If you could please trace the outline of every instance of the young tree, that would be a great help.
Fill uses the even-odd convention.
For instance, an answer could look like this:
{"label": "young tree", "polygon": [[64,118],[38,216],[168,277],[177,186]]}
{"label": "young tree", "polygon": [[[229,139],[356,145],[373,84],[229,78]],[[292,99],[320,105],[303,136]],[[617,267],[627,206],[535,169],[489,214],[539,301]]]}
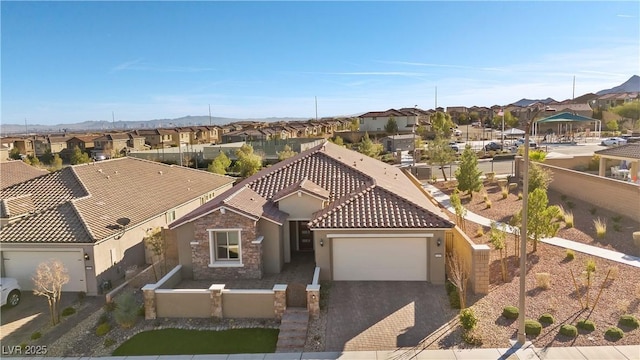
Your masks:
{"label": "young tree", "polygon": [[431,115],[431,119],[432,129],[437,135],[444,136],[450,136],[451,132],[451,128],[455,125],[451,119],[450,115],[442,112],[437,112]]}
{"label": "young tree", "polygon": [[529,169],[529,175],[528,192],[530,193],[539,188],[544,190],[545,194],[552,179],[551,172],[543,168],[539,164],[532,162]]}
{"label": "young tree", "polygon": [[506,241],[505,243],[506,234],[504,231],[504,225],[499,229],[497,224],[494,220],[491,223],[491,228],[489,234],[490,241],[494,248],[499,251],[500,257],[502,279],[505,283],[507,280],[507,272],[505,259],[506,247]]}
{"label": "young tree", "polygon": [[70,161],[72,165],[88,163],[91,161],[89,157],[86,153],[82,151],[76,145],[73,150]]}
{"label": "young tree", "polygon": [[537,252],[537,244],[539,239],[556,235],[559,228],[559,224],[556,220],[558,217],[560,211],[557,206],[548,206],[548,197],[545,189],[537,188],[530,193],[528,201],[527,218],[527,238],[533,240],[533,252]]}
{"label": "young tree", "polygon": [[241,177],[247,177],[252,175],[259,171],[262,167],[262,159],[259,155],[255,154],[252,145],[244,144],[240,149],[236,150],[236,154],[237,158],[235,165],[236,171],[240,173]]}
{"label": "young tree", "polygon": [[390,135],[392,135],[397,134],[398,130],[398,126],[397,122],[394,117],[390,117],[388,120],[386,125],[385,126],[385,132]]}
{"label": "young tree", "polygon": [[208,167],[207,170],[214,173],[224,175],[231,164],[231,161],[224,152],[221,151],[212,162]]}
{"label": "young tree", "polygon": [[50,165],[53,160],[53,155],[49,149],[46,149],[42,156],[40,157],[40,161],[45,164]]}
{"label": "young tree", "polygon": [[145,237],[143,238],[143,242],[147,248],[155,255],[159,262],[161,262],[160,267],[160,276],[158,276],[157,272],[155,267],[156,259],[152,259],[152,264],[156,281],[163,276],[166,272],[166,260],[165,253],[166,255],[167,244],[164,238],[161,227],[158,227],[147,231]]}
{"label": "young tree", "polygon": [[463,257],[459,255],[455,249],[451,253],[447,254],[446,261],[449,271],[449,276],[450,280],[457,289],[459,294],[460,306],[461,310],[462,309],[466,308],[466,296],[468,284],[469,275],[467,269],[467,265]]}
{"label": "young tree", "polygon": [[455,172],[455,176],[458,181],[457,189],[461,191],[467,191],[468,195],[472,198],[474,192],[479,191],[482,187],[482,181],[480,177],[482,172],[478,167],[478,159],[476,153],[471,149],[470,145],[467,145],[462,153],[459,165]]}
{"label": "young tree", "polygon": [[40,166],[40,160],[35,156],[29,155],[28,157],[32,166]]}
{"label": "young tree", "polygon": [[455,210],[456,218],[456,224],[464,231],[466,231],[466,227],[465,218],[464,218],[468,210],[462,205],[457,189],[450,197],[450,201]]}
{"label": "young tree", "polygon": [[333,141],[333,143],[340,146],[344,146],[344,142],[342,138],[343,137],[338,136],[337,135]]}
{"label": "young tree", "polygon": [[619,127],[617,120],[610,120],[606,122],[606,129],[609,131],[616,131],[620,128]]}
{"label": "young tree", "polygon": [[455,161],[456,157],[454,150],[449,146],[449,141],[445,138],[440,136],[436,136],[436,138],[428,143],[427,149],[428,161],[429,165],[436,165],[440,166],[444,180],[447,181],[446,173],[445,172],[444,167],[449,164]]}
{"label": "young tree", "polygon": [[51,324],[56,326],[60,321],[60,311],[59,304],[63,285],[69,282],[70,278],[67,271],[62,262],[56,259],[52,259],[47,262],[40,263],[37,268],[33,278],[34,284],[34,294],[38,296],[43,296],[47,298],[51,319]]}
{"label": "young tree", "polygon": [[281,161],[287,159],[296,155],[298,153],[294,151],[293,151],[289,145],[285,145],[283,151],[278,152],[278,160]]}
{"label": "young tree", "polygon": [[373,142],[369,137],[368,132],[366,132],[358,147],[358,151],[363,154],[373,158],[377,158],[382,150],[382,145]]}
{"label": "young tree", "polygon": [[11,149],[9,153],[9,158],[15,160],[21,160],[22,158],[20,152],[20,150],[16,147],[15,147]]}
{"label": "young tree", "polygon": [[52,171],[56,171],[61,169],[63,164],[62,160],[59,156],[58,154],[55,154],[52,159],[51,164],[50,170]]}
{"label": "young tree", "polygon": [[503,116],[499,115],[495,116],[492,121],[493,128],[497,128],[501,129],[502,127],[502,123],[504,117],[504,124],[505,128],[512,128],[517,126],[519,122],[518,118],[512,115],[510,111],[504,111],[504,115]]}
{"label": "young tree", "polygon": [[351,132],[355,132],[359,131],[360,124],[358,118],[352,118],[350,123],[349,125],[349,129]]}

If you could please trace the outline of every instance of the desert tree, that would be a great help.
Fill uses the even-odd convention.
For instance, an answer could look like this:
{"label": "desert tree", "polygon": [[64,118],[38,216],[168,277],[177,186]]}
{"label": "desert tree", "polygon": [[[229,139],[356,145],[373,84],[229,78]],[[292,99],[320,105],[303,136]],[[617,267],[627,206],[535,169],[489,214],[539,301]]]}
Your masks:
{"label": "desert tree", "polygon": [[207,171],[222,175],[226,174],[227,170],[231,164],[231,161],[224,152],[221,151],[208,166]]}
{"label": "desert tree", "polygon": [[502,277],[503,282],[507,282],[507,272],[505,259],[506,249],[506,241],[505,243],[506,234],[504,230],[504,225],[499,226],[495,221],[491,221],[491,228],[489,234],[490,242],[494,248],[499,251]]}
{"label": "desert tree", "polygon": [[613,119],[606,122],[606,129],[609,131],[613,132],[618,130],[619,129],[619,125],[617,121],[618,120]]}
{"label": "desert tree", "polygon": [[546,193],[548,186],[552,179],[551,173],[535,162],[531,162],[529,170],[529,174],[528,193],[530,194],[536,189],[542,189]]}
{"label": "desert tree", "polygon": [[462,309],[466,308],[466,297],[469,275],[466,262],[462,256],[454,249],[449,254],[448,252],[446,259],[449,272],[449,278],[452,284],[457,288],[460,302],[460,308]]}
{"label": "desert tree", "polygon": [[62,160],[58,154],[54,154],[51,164],[50,170],[52,171],[56,171],[61,169],[63,164]]}
{"label": "desert tree", "polygon": [[385,132],[390,135],[393,135],[397,133],[398,131],[398,126],[397,122],[393,116],[391,117],[390,117],[385,125]]}
{"label": "desert tree", "polygon": [[546,190],[537,187],[529,196],[527,214],[527,220],[528,218],[526,233],[527,231],[527,238],[533,241],[533,252],[537,252],[537,244],[539,239],[556,235],[560,225],[557,221],[560,210],[558,206],[548,206],[548,199]]}
{"label": "desert tree", "polygon": [[431,127],[432,129],[437,135],[449,137],[451,133],[451,129],[454,125],[450,115],[439,111],[433,114],[432,114],[430,118],[431,122]]}
{"label": "desert tree", "polygon": [[640,101],[632,101],[626,103],[622,105],[617,106],[611,109],[611,111],[625,119],[631,119],[631,126],[632,130],[636,130],[638,120],[640,119]]}
{"label": "desert tree", "polygon": [[155,266],[156,262],[160,262],[160,277],[166,273],[166,257],[167,243],[163,235],[162,228],[157,227],[146,231],[145,237],[143,238],[143,242],[146,247],[153,253],[158,260],[152,259],[152,265],[154,270],[154,274],[157,282],[159,277],[156,270]]}
{"label": "desert tree", "polygon": [[75,146],[71,155],[70,160],[71,164],[74,165],[88,163],[91,161],[87,153],[83,152],[79,147]]}
{"label": "desert tree", "polygon": [[342,137],[338,136],[336,136],[334,140],[332,142],[337,145],[342,146],[344,146],[344,141]]}
{"label": "desert tree", "polygon": [[46,149],[42,155],[40,156],[40,160],[43,164],[50,165],[53,160],[53,154],[52,154],[50,149]]}
{"label": "desert tree", "polygon": [[62,288],[70,279],[68,272],[61,261],[57,259],[52,259],[48,261],[40,263],[37,268],[33,278],[34,284],[34,294],[38,296],[42,296],[47,299],[50,313],[51,323],[53,325],[60,323],[60,309],[59,305],[62,292]]}
{"label": "desert tree", "polygon": [[262,157],[254,153],[254,150],[252,146],[244,143],[240,149],[236,150],[237,159],[235,164],[235,168],[237,172],[239,172],[241,177],[247,177],[252,175],[259,171],[262,167]]}
{"label": "desert tree", "polygon": [[464,231],[466,231],[465,217],[467,210],[462,204],[457,190],[455,190],[450,197],[450,201],[454,209],[456,216],[456,224]]}
{"label": "desert tree", "polygon": [[284,149],[281,151],[277,153],[278,157],[278,160],[281,161],[287,159],[296,155],[298,153],[294,151],[293,151],[291,147],[289,145],[285,145]]}
{"label": "desert tree", "polygon": [[517,117],[513,116],[511,112],[506,110],[505,110],[503,115],[497,115],[493,118],[492,123],[493,127],[496,128],[501,128],[503,119],[504,117],[504,123],[505,127],[509,127],[510,128],[518,126],[519,120]]}
{"label": "desert tree", "polygon": [[436,165],[440,166],[444,180],[447,181],[447,177],[444,169],[445,165],[448,165],[455,161],[456,157],[454,150],[449,146],[449,141],[445,138],[441,136],[437,136],[434,140],[428,142],[427,149],[428,163],[431,165]]}
{"label": "desert tree", "polygon": [[370,138],[367,131],[359,144],[358,148],[358,152],[373,158],[377,158],[383,149],[382,144],[374,143]]}
{"label": "desert tree", "polygon": [[467,145],[464,150],[461,156],[459,165],[455,172],[455,176],[458,182],[457,189],[461,191],[467,191],[467,194],[472,198],[474,192],[480,191],[482,187],[482,181],[480,177],[482,172],[478,167],[478,160],[477,156],[470,146],[471,145]]}

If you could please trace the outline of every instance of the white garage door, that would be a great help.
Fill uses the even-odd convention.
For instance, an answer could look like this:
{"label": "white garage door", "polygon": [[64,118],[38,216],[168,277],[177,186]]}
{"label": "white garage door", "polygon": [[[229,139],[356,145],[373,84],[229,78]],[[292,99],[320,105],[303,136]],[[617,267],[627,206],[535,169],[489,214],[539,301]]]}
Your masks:
{"label": "white garage door", "polygon": [[333,238],[333,274],[334,280],[360,281],[427,281],[427,243],[426,238]]}
{"label": "white garage door", "polygon": [[71,251],[67,250],[61,251],[24,251],[2,250],[5,275],[2,276],[17,278],[22,289],[27,290],[32,290],[34,286],[32,278],[38,265],[51,259],[58,259],[63,263],[68,272],[70,279],[68,283],[63,286],[63,291],[72,291],[74,292],[87,291],[85,277],[84,261],[82,251]]}

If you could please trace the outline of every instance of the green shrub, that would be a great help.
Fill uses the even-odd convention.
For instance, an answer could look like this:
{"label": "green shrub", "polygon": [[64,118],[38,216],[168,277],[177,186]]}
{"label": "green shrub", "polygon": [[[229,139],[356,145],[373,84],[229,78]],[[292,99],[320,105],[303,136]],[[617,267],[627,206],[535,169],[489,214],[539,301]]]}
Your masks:
{"label": "green shrub", "polygon": [[624,335],[624,333],[620,328],[616,327],[611,327],[606,330],[605,334],[605,338],[615,341],[621,339]]}
{"label": "green shrub", "polygon": [[108,323],[101,323],[96,329],[96,335],[99,336],[103,336],[108,333],[111,329],[111,325]]}
{"label": "green shrub", "polygon": [[571,249],[566,249],[566,257],[564,257],[568,260],[573,260],[575,257],[575,251]]}
{"label": "green shrub", "polygon": [[545,324],[551,324],[555,323],[555,321],[554,317],[550,314],[546,313],[546,314],[541,315],[538,320],[540,323]]}
{"label": "green shrub", "polygon": [[76,312],[75,308],[71,307],[68,307],[64,309],[63,310],[61,314],[63,317],[69,316],[75,313]]}
{"label": "green shrub", "polygon": [[109,321],[109,317],[107,313],[102,313],[98,320],[98,325],[106,323]]}
{"label": "green shrub", "polygon": [[526,319],[528,320],[525,320],[525,333],[528,335],[534,336],[538,336],[541,332],[542,328],[542,326],[538,321],[530,319]]}
{"label": "green shrub", "polygon": [[113,301],[109,302],[107,302],[103,307],[103,309],[107,312],[111,312],[115,310],[117,306],[117,304]]}
{"label": "green shrub", "polygon": [[566,336],[573,338],[577,336],[578,332],[577,328],[575,326],[568,324],[564,324],[566,325],[562,325],[559,332],[563,335]]}
{"label": "green shrub", "polygon": [[469,330],[473,329],[477,326],[478,320],[472,308],[467,308],[462,310],[461,311],[459,316],[462,326],[465,330]]}
{"label": "green shrub", "polygon": [[502,316],[508,319],[517,319],[519,315],[519,310],[517,307],[513,306],[507,306],[503,309]]}
{"label": "green shrub", "polygon": [[115,298],[116,308],[114,311],[114,318],[117,324],[124,328],[129,328],[133,326],[137,320],[138,314],[139,305],[136,301],[135,296],[130,292],[125,292]]}
{"label": "green shrub", "polygon": [[41,338],[42,335],[41,332],[35,331],[37,332],[32,333],[30,338],[33,340],[37,340],[37,339]]}
{"label": "green shrub", "polygon": [[592,321],[588,320],[582,320],[577,323],[577,327],[581,329],[586,331],[591,332],[595,330],[595,325]]}
{"label": "green shrub", "polygon": [[115,345],[116,341],[112,338],[106,338],[104,341],[104,346],[106,347],[110,347],[114,345]]}
{"label": "green shrub", "polygon": [[640,325],[640,321],[635,316],[631,315],[624,315],[620,317],[618,324],[618,326],[622,326],[627,327],[633,329],[637,329]]}

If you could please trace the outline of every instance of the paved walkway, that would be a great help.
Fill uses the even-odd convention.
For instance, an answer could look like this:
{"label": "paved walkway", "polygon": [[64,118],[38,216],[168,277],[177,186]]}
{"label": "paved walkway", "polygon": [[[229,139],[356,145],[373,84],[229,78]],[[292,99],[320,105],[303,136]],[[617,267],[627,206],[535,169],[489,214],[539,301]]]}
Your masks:
{"label": "paved walkway", "polygon": [[[322,352],[275,353],[263,354],[204,355],[144,356],[81,358],[85,360],[95,359],[100,360],[398,360],[411,359],[420,360],[424,359],[457,360],[596,360],[606,359],[627,360],[640,360],[640,345],[579,347],[553,347],[542,349],[536,349],[525,344],[522,348],[518,347],[491,349],[460,349],[438,350],[405,350],[401,349],[389,351]],[[30,358],[6,357],[6,359],[34,359]],[[77,360],[77,358],[57,358],[62,359]]]}
{"label": "paved walkway", "polygon": [[[618,252],[565,239],[557,237],[545,238],[540,240],[541,242],[599,257],[618,262],[624,264],[640,268],[640,257],[633,256]],[[430,192],[433,198],[454,214],[455,210],[451,204],[449,196],[444,193],[434,186],[430,184],[424,184],[423,187]],[[484,226],[489,227],[492,220],[481,216],[472,212],[466,211],[465,219]],[[515,229],[507,224],[498,223],[499,226],[504,226],[505,231],[509,233],[514,233]]]}

